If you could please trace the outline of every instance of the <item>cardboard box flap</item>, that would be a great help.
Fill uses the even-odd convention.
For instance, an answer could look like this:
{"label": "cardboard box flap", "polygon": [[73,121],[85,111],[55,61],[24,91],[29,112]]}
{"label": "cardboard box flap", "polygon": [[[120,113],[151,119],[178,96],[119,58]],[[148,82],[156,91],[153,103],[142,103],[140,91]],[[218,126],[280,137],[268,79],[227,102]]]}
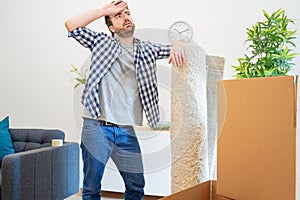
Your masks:
{"label": "cardboard box flap", "polygon": [[[264,125],[273,126],[274,123],[284,127],[295,127],[295,122],[296,118],[295,114],[296,106],[296,99],[295,92],[296,88],[295,81],[296,80],[294,76],[281,76],[279,77],[257,78],[233,80],[218,81],[218,97],[223,95],[224,99],[224,104],[221,109],[224,109],[223,114],[224,114],[223,119],[218,116],[218,122],[221,123],[225,120],[233,123],[238,123],[255,124],[255,126]],[[290,118],[282,120],[282,115]],[[222,114],[220,111],[217,115]]]}
{"label": "cardboard box flap", "polygon": [[185,200],[183,199],[190,200],[210,200],[210,193],[211,183],[210,181],[206,181],[206,182],[200,184],[189,188],[185,190],[178,192],[166,197],[161,199],[162,200]]}
{"label": "cardboard box flap", "polygon": [[173,194],[169,196],[165,197],[159,200],[233,200],[230,198],[228,198],[224,196],[216,194],[216,181],[214,181],[210,180],[205,182],[189,188],[179,192]]}

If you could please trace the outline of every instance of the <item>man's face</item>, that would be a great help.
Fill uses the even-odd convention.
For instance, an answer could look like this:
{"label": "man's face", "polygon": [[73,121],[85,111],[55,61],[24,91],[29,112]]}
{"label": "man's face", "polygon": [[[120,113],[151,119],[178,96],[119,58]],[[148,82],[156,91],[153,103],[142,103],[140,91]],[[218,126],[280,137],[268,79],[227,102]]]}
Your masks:
{"label": "man's face", "polygon": [[121,37],[128,37],[132,36],[135,29],[135,25],[131,17],[129,10],[126,7],[126,9],[114,16],[112,16],[110,17],[113,25],[111,27],[110,25],[110,30],[116,34]]}

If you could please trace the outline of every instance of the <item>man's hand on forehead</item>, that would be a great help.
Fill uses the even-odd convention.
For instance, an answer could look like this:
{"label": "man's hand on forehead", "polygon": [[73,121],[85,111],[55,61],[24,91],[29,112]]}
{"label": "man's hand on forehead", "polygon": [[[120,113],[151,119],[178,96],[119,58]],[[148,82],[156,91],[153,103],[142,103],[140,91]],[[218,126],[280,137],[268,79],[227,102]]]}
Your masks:
{"label": "man's hand on forehead", "polygon": [[120,10],[121,11],[122,11],[127,8],[127,2],[121,1],[123,0],[120,0],[116,1],[111,2],[115,5],[116,9]]}
{"label": "man's hand on forehead", "polygon": [[127,3],[121,0],[117,0],[119,1],[113,1],[112,3],[115,5],[117,5],[123,2],[127,4]]}
{"label": "man's hand on forehead", "polygon": [[122,12],[123,10],[127,8],[127,3],[123,1],[119,0],[118,1],[114,1],[111,3],[104,6],[103,8],[105,11],[106,15],[112,16]]}
{"label": "man's hand on forehead", "polygon": [[117,13],[118,14],[124,11],[127,7],[127,2],[121,1],[123,0],[117,0],[119,1],[115,1],[112,3],[116,6],[116,10],[117,9],[121,12]]}

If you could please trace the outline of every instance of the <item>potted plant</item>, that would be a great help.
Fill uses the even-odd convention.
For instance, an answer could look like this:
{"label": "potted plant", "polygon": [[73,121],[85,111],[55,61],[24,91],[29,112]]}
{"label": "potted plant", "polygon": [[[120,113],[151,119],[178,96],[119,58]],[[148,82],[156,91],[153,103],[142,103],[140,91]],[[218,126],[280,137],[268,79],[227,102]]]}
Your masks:
{"label": "potted plant", "polygon": [[85,69],[84,72],[80,71],[77,66],[76,66],[73,64],[71,64],[72,69],[67,72],[74,74],[72,75],[76,76],[73,78],[75,82],[74,89],[78,87],[78,86],[82,84],[83,85],[87,84],[86,83],[88,69]]}
{"label": "potted plant", "polygon": [[298,119],[300,115],[297,108],[300,104],[299,92],[300,86],[298,77],[286,76],[294,64],[291,60],[298,54],[293,51],[296,30],[291,30],[287,27],[295,22],[288,18],[283,9],[279,9],[270,15],[263,11],[265,19],[257,23],[247,30],[248,39],[247,40],[249,53],[238,59],[239,65],[235,67],[237,79],[218,81],[218,128],[217,169],[217,193],[233,199],[254,200],[273,199],[271,200],[295,199],[296,194],[300,194],[300,180],[295,178],[300,174],[300,165],[295,162],[300,159],[300,153],[296,154],[296,134],[299,130]]}
{"label": "potted plant", "polygon": [[238,65],[234,66],[236,73],[236,78],[240,79],[241,78],[267,77],[272,76],[282,76],[287,74],[291,70],[294,63],[292,62],[293,58],[297,55],[292,48],[296,46],[294,42],[296,38],[296,30],[290,30],[288,25],[295,24],[294,20],[288,18],[285,13],[284,9],[279,9],[270,15],[263,9],[263,13],[265,20],[258,22],[251,27],[253,28],[248,28],[247,31],[248,38],[245,42],[249,44],[247,50],[251,51],[243,57],[238,59]]}

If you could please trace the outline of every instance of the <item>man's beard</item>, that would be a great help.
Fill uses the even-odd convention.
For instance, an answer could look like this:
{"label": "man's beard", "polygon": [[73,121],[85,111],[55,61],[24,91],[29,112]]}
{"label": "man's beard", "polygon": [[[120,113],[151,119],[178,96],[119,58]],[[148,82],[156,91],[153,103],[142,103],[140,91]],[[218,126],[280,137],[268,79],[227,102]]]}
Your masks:
{"label": "man's beard", "polygon": [[135,30],[135,26],[133,23],[132,26],[128,29],[123,28],[118,30],[115,31],[117,32],[115,32],[119,37],[126,38],[133,36]]}

